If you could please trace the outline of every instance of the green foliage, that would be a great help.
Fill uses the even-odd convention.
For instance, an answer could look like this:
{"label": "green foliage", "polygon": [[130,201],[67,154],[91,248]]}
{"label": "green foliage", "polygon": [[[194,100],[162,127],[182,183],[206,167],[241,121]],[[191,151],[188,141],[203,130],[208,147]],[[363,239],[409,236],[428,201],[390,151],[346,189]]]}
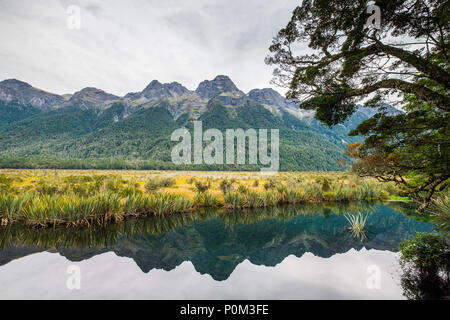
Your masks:
{"label": "green foliage", "polygon": [[207,192],[200,192],[195,195],[194,199],[194,203],[198,206],[203,207],[219,207],[220,204],[218,196]]}
{"label": "green foliage", "polygon": [[433,220],[433,222],[437,225],[440,232],[448,237],[450,234],[450,196],[446,195],[439,195],[433,202],[431,206],[429,212],[430,210]]}
{"label": "green foliage", "polygon": [[428,270],[436,271],[442,268],[449,268],[450,264],[450,246],[446,239],[436,234],[419,233],[415,238],[402,242],[399,248],[401,256],[401,261],[404,263],[412,263],[417,267],[423,271]]}
{"label": "green foliage", "polygon": [[246,196],[238,192],[227,192],[225,195],[225,206],[230,209],[237,209],[242,208],[246,206]]}
{"label": "green foliage", "polygon": [[331,187],[330,188],[330,183],[328,179],[323,179],[322,186],[322,191],[325,192],[330,191]]}
{"label": "green foliage", "polygon": [[239,192],[243,194],[244,194],[248,193],[249,189],[245,186],[243,185],[239,185],[238,188],[238,192]]}
{"label": "green foliage", "polygon": [[[0,168],[50,168],[81,169],[195,170],[226,170],[253,171],[261,169],[256,165],[206,165],[174,165],[171,160],[171,150],[176,143],[170,140],[171,133],[182,126],[186,126],[192,134],[192,122],[183,116],[175,120],[168,111],[171,106],[166,102],[160,102],[150,107],[132,107],[133,112],[124,116],[125,106],[116,104],[98,114],[95,110],[80,108],[75,106],[31,115],[25,115],[0,126],[0,132],[4,139],[0,145]],[[224,133],[228,128],[280,128],[280,170],[285,171],[301,170],[306,171],[331,170],[342,170],[336,161],[342,157],[344,147],[342,140],[353,142],[360,139],[348,137],[347,132],[357,123],[350,123],[330,129],[315,121],[301,120],[287,113],[280,116],[271,113],[262,106],[253,102],[248,105],[236,106],[233,112],[218,102],[214,102],[200,118],[203,122],[203,129],[218,128]],[[23,111],[29,110],[22,106]]]}
{"label": "green foliage", "polygon": [[[15,122],[20,121],[32,116],[41,112],[40,110],[28,106],[26,107],[22,105],[17,102],[13,101],[10,102],[0,101],[0,130]],[[2,138],[0,135],[0,141]]]}
{"label": "green foliage", "polygon": [[401,279],[401,284],[404,290],[404,295],[410,299],[439,299],[447,297],[450,292],[450,246],[447,239],[439,235],[435,234],[419,233],[414,239],[404,241],[400,245],[400,262],[403,272]]}
{"label": "green foliage", "polygon": [[367,136],[363,145],[353,147],[351,151],[354,157],[361,160],[353,165],[353,170],[362,176],[373,175],[385,181],[392,181],[402,186],[404,193],[423,203],[422,209],[428,205],[435,192],[444,191],[447,187],[450,176],[448,172],[448,160],[450,156],[450,150],[447,146],[450,142],[450,129],[447,124],[450,120],[448,113],[435,110],[426,105],[408,104],[409,113],[393,116],[376,115],[372,120],[361,123],[351,134],[363,134]]}
{"label": "green foliage", "polygon": [[274,180],[271,180],[267,181],[264,185],[264,189],[267,190],[271,190],[275,188],[276,186],[276,184]]}

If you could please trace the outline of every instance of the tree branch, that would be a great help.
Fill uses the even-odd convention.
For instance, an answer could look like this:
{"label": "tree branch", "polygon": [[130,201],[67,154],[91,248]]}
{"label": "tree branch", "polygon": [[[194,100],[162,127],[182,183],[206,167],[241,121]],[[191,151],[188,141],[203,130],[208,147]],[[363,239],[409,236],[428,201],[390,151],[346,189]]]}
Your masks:
{"label": "tree branch", "polygon": [[355,89],[350,91],[343,94],[345,98],[348,98],[368,94],[380,89],[393,89],[400,90],[404,92],[416,95],[420,99],[428,102],[433,105],[437,108],[441,110],[449,112],[450,110],[450,102],[448,98],[425,87],[416,83],[412,83],[398,79],[386,79],[360,89]]}

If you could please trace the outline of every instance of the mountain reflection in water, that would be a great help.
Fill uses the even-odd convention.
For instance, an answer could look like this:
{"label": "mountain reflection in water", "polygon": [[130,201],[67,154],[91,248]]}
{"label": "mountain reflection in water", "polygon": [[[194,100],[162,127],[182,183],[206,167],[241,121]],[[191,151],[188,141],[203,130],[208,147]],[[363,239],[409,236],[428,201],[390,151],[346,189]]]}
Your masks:
{"label": "mountain reflection in water", "polygon": [[[16,224],[0,228],[0,287],[15,286],[8,268],[24,259],[38,259],[27,264],[32,271],[35,265],[42,265],[44,269],[45,263],[57,259],[54,253],[58,253],[70,262],[106,260],[112,269],[115,262],[119,270],[124,261],[110,258],[112,253],[119,257],[131,258],[147,276],[160,272],[173,270],[174,274],[184,270],[187,274],[209,275],[214,281],[223,281],[236,275],[235,270],[269,267],[286,268],[299,267],[304,277],[310,271],[301,268],[318,263],[318,258],[331,258],[321,265],[332,266],[332,261],[351,263],[353,268],[357,267],[358,255],[372,259],[376,256],[392,266],[400,242],[418,232],[431,232],[434,226],[430,223],[422,222],[408,216],[413,211],[408,205],[398,203],[382,204],[352,203],[354,204],[293,206],[266,210],[230,212],[207,211],[161,218],[130,220],[103,228],[77,229],[30,229]],[[353,236],[349,229],[349,225],[343,213],[369,212],[366,238],[362,239]],[[262,298],[276,299],[282,296],[267,292]],[[351,267],[348,271],[335,265],[335,269],[352,276]],[[123,273],[122,277],[131,283],[135,280]],[[287,284],[290,276],[288,271],[283,279]],[[255,291],[255,295],[246,298],[254,298],[264,293]],[[324,283],[316,284],[318,288],[328,282],[325,274]],[[22,258],[34,253],[48,251],[49,252]],[[365,269],[360,266],[361,274],[367,277]],[[313,290],[303,298],[314,297]],[[90,267],[99,270],[103,267],[97,265]],[[336,294],[331,298],[344,298]],[[162,293],[154,297],[164,297]],[[115,297],[111,288],[110,295]],[[64,268],[63,276],[67,278]],[[358,272],[353,271],[354,278]],[[177,291],[175,283],[173,291]]]}

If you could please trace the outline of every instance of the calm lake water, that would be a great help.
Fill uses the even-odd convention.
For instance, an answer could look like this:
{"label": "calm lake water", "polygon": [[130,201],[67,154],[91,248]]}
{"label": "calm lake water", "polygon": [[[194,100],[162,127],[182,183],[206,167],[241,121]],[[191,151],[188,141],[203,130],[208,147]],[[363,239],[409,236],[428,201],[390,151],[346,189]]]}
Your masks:
{"label": "calm lake water", "polygon": [[[312,205],[243,212],[227,212],[207,211],[163,218],[131,220],[105,228],[38,230],[14,225],[0,228],[0,299],[236,299],[403,299],[398,261],[398,246],[401,241],[412,236],[417,232],[432,232],[433,225],[410,216],[413,211],[408,205],[399,203],[379,204],[359,204],[333,206]],[[353,235],[343,213],[368,213],[366,235]]]}

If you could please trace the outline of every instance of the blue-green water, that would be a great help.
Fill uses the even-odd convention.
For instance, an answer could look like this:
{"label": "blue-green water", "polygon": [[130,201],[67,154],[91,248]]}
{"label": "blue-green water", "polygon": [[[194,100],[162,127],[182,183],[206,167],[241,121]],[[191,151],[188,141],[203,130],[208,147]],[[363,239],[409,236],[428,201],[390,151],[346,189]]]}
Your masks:
{"label": "blue-green water", "polygon": [[[402,298],[398,272],[398,244],[419,232],[432,232],[433,225],[409,216],[414,211],[406,204],[392,203],[375,205],[359,204],[332,206],[317,205],[242,212],[224,212],[208,211],[162,218],[131,220],[105,228],[40,230],[13,225],[0,228],[0,298],[93,298],[222,299],[305,299],[314,298],[329,299]],[[353,235],[343,213],[359,213],[368,214],[366,232],[363,236]],[[70,265],[79,267],[82,281],[80,289],[67,287],[67,282],[70,277]],[[369,284],[371,276],[378,276],[375,288]]]}

